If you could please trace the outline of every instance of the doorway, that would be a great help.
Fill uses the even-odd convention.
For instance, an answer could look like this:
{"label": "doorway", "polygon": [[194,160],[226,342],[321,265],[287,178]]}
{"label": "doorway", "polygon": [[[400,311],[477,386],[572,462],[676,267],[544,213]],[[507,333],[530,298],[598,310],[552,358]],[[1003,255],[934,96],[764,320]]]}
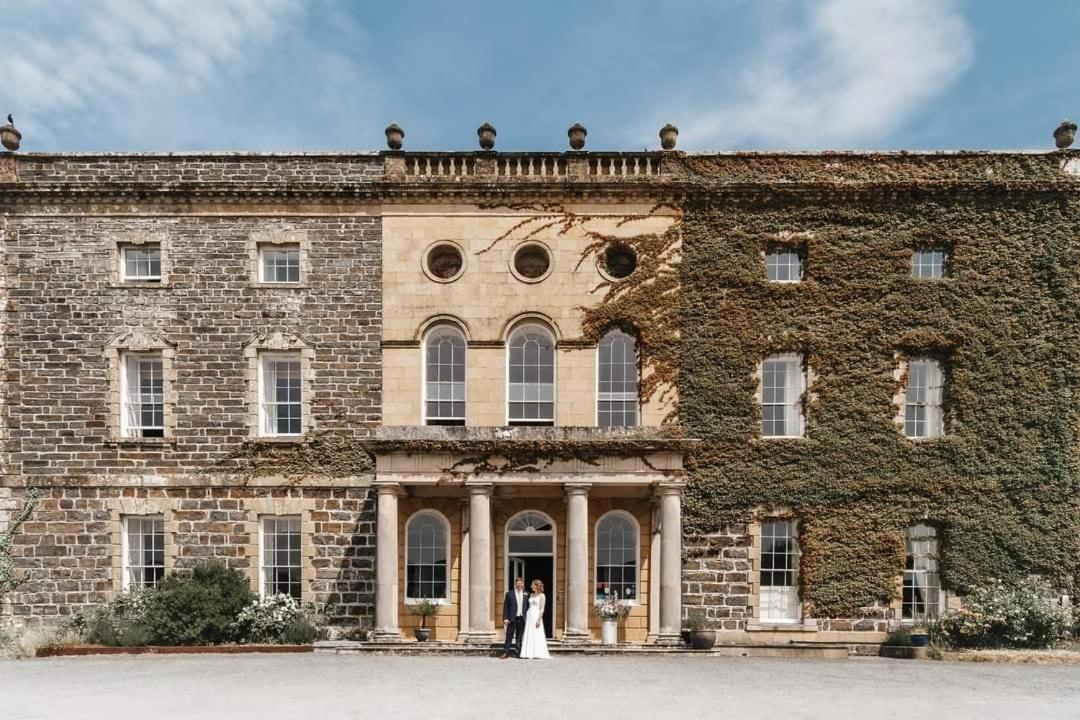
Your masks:
{"label": "doorway", "polygon": [[512,517],[507,523],[505,548],[506,556],[506,571],[505,588],[512,591],[515,577],[524,577],[527,591],[534,579],[543,582],[546,602],[543,620],[546,638],[553,638],[556,596],[554,582],[556,576],[555,555],[555,525],[551,518],[539,511],[524,511]]}

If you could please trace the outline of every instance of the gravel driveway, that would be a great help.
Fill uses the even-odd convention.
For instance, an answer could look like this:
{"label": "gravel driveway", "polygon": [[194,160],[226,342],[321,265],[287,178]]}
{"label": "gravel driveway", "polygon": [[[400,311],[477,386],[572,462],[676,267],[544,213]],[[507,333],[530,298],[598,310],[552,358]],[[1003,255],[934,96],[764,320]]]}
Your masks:
{"label": "gravel driveway", "polygon": [[0,718],[6,720],[76,718],[87,720],[129,717],[240,720],[244,718],[501,718],[525,715],[554,720],[566,718],[784,718],[894,718],[947,717],[951,720],[1010,718],[1080,718],[1080,670],[1075,666],[1035,666],[852,659],[845,661],[663,656],[641,657],[564,657],[546,662],[464,657],[290,655],[212,656],[213,655],[63,658],[0,662]]}

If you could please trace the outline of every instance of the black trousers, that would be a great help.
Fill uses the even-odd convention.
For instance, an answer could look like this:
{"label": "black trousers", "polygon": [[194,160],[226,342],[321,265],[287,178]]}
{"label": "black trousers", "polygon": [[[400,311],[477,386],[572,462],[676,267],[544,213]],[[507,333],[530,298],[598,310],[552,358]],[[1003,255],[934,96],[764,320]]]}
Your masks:
{"label": "black trousers", "polygon": [[504,644],[504,653],[509,654],[514,646],[517,648],[515,654],[520,654],[525,625],[525,620],[523,616],[510,621],[506,628]]}

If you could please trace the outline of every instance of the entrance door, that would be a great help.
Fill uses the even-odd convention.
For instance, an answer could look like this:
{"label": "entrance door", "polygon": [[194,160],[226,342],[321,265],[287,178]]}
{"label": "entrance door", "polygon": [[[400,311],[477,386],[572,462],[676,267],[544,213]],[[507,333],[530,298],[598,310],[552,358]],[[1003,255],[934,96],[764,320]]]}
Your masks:
{"label": "entrance door", "polygon": [[553,558],[537,556],[515,557],[511,555],[509,565],[512,571],[509,578],[508,590],[512,590],[515,577],[522,577],[525,581],[526,592],[530,591],[533,580],[539,580],[543,583],[545,598],[545,609],[543,617],[543,621],[546,637],[551,638],[553,626],[554,568]]}

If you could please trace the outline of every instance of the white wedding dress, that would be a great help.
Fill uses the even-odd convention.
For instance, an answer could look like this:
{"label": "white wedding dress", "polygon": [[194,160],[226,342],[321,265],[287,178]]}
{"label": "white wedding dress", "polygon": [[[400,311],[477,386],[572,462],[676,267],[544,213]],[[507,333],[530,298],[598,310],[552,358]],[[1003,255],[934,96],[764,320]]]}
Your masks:
{"label": "white wedding dress", "polygon": [[524,633],[519,657],[523,659],[551,659],[547,647],[543,618],[545,603],[545,597],[541,592],[528,595],[528,610],[526,614]]}

